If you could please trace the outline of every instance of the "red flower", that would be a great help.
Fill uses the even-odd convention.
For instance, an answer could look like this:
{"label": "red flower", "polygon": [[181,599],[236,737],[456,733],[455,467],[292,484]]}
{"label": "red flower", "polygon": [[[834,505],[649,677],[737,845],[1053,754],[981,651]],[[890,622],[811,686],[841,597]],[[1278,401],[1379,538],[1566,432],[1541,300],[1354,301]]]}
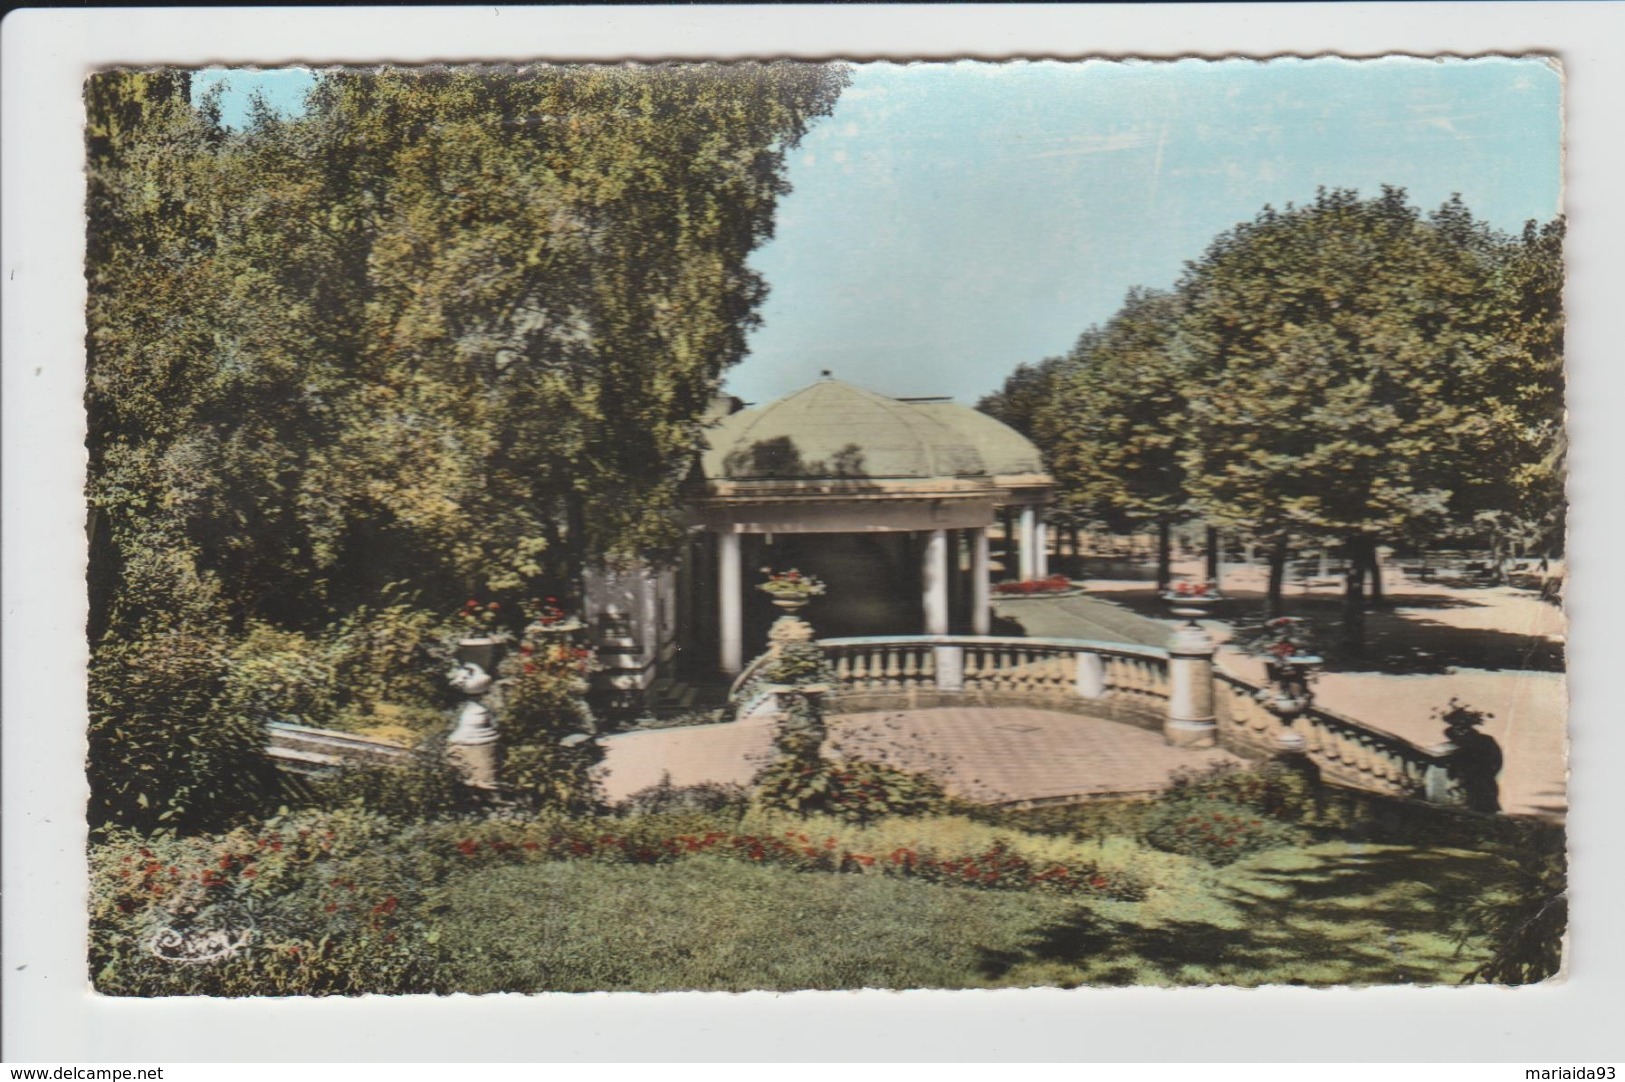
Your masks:
{"label": "red flower", "polygon": [[399,903],[397,897],[391,895],[382,902],[375,906],[372,911],[374,915],[382,916],[392,914],[398,907]]}
{"label": "red flower", "polygon": [[248,868],[242,873],[245,878],[254,878],[257,874],[257,870],[253,868]]}
{"label": "red flower", "polygon": [[480,847],[480,843],[471,839],[465,839],[457,843],[456,847],[464,856],[472,856]]}

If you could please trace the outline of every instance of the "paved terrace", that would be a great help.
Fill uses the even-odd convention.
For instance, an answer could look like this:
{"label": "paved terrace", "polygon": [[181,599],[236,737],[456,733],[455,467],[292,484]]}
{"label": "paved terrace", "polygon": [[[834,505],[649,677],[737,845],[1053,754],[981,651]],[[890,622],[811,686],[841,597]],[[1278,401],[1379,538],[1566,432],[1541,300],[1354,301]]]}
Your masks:
{"label": "paved terrace", "polygon": [[[1154,792],[1164,788],[1173,772],[1241,761],[1225,751],[1168,747],[1160,733],[1124,724],[1038,708],[944,708],[833,716],[829,720],[830,750],[840,757],[874,760],[936,777],[952,795],[981,803],[1040,802],[1091,795]],[[626,733],[605,739],[604,782],[608,797],[615,802],[660,782],[664,773],[678,786],[717,782],[743,785],[773,757],[771,722],[760,721]]]}
{"label": "paved terrace", "polygon": [[[984,801],[1036,801],[1109,792],[1139,792],[1160,789],[1174,771],[1236,759],[1224,751],[1169,748],[1159,733],[1121,723],[1031,708],[948,707],[832,717],[832,750],[932,774],[958,795]],[[1507,762],[1500,779],[1503,808],[1510,813],[1561,815],[1566,812],[1565,707],[1562,672],[1452,665],[1431,673],[1327,672],[1317,682],[1318,703],[1424,745],[1443,740],[1432,710],[1456,695],[1497,715],[1485,730],[1502,744]],[[677,786],[716,781],[743,785],[773,756],[770,724],[754,722],[628,733],[606,738],[605,786],[614,801],[659,782],[666,773]],[[1435,641],[1451,631],[1502,628],[1520,654],[1524,643],[1561,643],[1562,613],[1516,590],[1481,589],[1457,596],[1441,586],[1394,582],[1390,588],[1398,608],[1371,616],[1375,635],[1406,633]],[[1092,583],[1115,600],[1093,596],[999,600],[995,609],[1002,625],[1018,625],[1026,635],[1165,645],[1175,622],[1137,614],[1127,606],[1158,612],[1144,583]],[[1261,679],[1255,660],[1222,648],[1217,662],[1243,678]],[[1231,596],[1250,602],[1251,583],[1226,584]],[[1315,601],[1294,590],[1287,603],[1291,611]],[[1478,652],[1476,639],[1461,654],[1469,661]],[[1222,638],[1225,626],[1209,624]]]}

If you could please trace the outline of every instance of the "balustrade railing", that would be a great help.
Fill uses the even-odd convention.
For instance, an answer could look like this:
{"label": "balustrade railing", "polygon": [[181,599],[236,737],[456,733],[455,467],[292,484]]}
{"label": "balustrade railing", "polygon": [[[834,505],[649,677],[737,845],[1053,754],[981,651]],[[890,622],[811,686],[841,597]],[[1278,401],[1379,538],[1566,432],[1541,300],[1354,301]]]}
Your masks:
{"label": "balustrade railing", "polygon": [[[1170,652],[1160,648],[1084,640],[966,636],[890,636],[818,640],[834,673],[830,694],[835,709],[943,705],[953,702],[1042,702],[1082,712],[1152,725],[1171,714]],[[1333,712],[1311,707],[1289,724],[1303,738],[1305,751],[1328,781],[1397,796],[1422,798],[1435,803],[1460,803],[1461,793],[1448,768],[1448,746],[1432,750]],[[1278,753],[1276,737],[1286,725],[1259,700],[1260,687],[1216,669],[1211,670],[1218,739],[1222,746],[1251,757]],[[734,684],[738,717],[769,706],[767,689],[757,688],[749,705],[741,700],[761,666],[758,658]]]}
{"label": "balustrade railing", "polygon": [[1449,775],[1446,752],[1422,747],[1393,734],[1383,732],[1351,718],[1311,706],[1287,725],[1258,701],[1259,687],[1227,673],[1215,672],[1221,742],[1253,751],[1271,752],[1276,734],[1287,727],[1304,739],[1304,750],[1330,781],[1398,796],[1423,798],[1432,802],[1459,803],[1461,798],[1457,781]]}
{"label": "balustrade railing", "polygon": [[1158,648],[1082,640],[964,636],[897,636],[829,639],[819,641],[834,672],[832,693],[836,701],[868,699],[919,701],[941,695],[975,700],[1016,699],[1064,704],[1088,701],[1094,708],[1141,714],[1154,722],[1169,698],[1168,652]]}

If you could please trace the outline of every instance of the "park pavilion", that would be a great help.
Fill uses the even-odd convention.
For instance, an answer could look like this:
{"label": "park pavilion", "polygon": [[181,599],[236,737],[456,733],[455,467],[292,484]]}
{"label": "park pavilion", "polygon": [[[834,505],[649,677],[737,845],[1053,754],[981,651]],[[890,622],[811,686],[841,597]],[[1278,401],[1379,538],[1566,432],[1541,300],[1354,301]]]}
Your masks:
{"label": "park pavilion", "polygon": [[642,691],[680,660],[688,671],[735,673],[765,646],[766,629],[778,612],[756,586],[769,570],[797,569],[822,579],[829,589],[806,613],[820,635],[988,634],[993,563],[989,528],[1006,523],[1005,577],[1027,580],[1046,575],[1044,510],[1054,487],[1032,442],[990,416],[944,398],[892,398],[827,376],[771,403],[746,409],[735,399],[720,399],[689,486],[690,541],[678,567],[665,572],[599,570],[588,576],[586,613],[608,666],[602,681],[626,691]]}

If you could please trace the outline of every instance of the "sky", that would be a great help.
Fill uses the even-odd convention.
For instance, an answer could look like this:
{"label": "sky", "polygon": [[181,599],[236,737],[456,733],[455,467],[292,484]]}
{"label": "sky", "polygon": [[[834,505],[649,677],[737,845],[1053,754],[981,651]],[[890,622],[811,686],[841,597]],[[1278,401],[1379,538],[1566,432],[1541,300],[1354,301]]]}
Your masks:
{"label": "sky", "polygon": [[[1168,288],[1217,235],[1270,205],[1312,202],[1318,186],[1353,188],[1373,196],[1384,183],[1407,189],[1414,204],[1430,210],[1458,191],[1475,215],[1506,231],[1561,212],[1561,75],[1544,61],[1500,58],[1470,60],[1291,58],[1265,61],[858,64],[832,115],[818,120],[787,161],[792,190],[780,203],[775,237],[750,260],[771,287],[746,359],[728,374],[727,389],[750,402],[766,401],[809,383],[824,371],[889,395],[951,395],[968,404],[999,386],[1015,366],[1065,352],[1085,329],[1110,318],[1132,286]],[[249,93],[259,88],[273,105],[291,112],[314,78],[307,71],[203,72],[198,90],[224,80],[224,120],[241,125]]]}

